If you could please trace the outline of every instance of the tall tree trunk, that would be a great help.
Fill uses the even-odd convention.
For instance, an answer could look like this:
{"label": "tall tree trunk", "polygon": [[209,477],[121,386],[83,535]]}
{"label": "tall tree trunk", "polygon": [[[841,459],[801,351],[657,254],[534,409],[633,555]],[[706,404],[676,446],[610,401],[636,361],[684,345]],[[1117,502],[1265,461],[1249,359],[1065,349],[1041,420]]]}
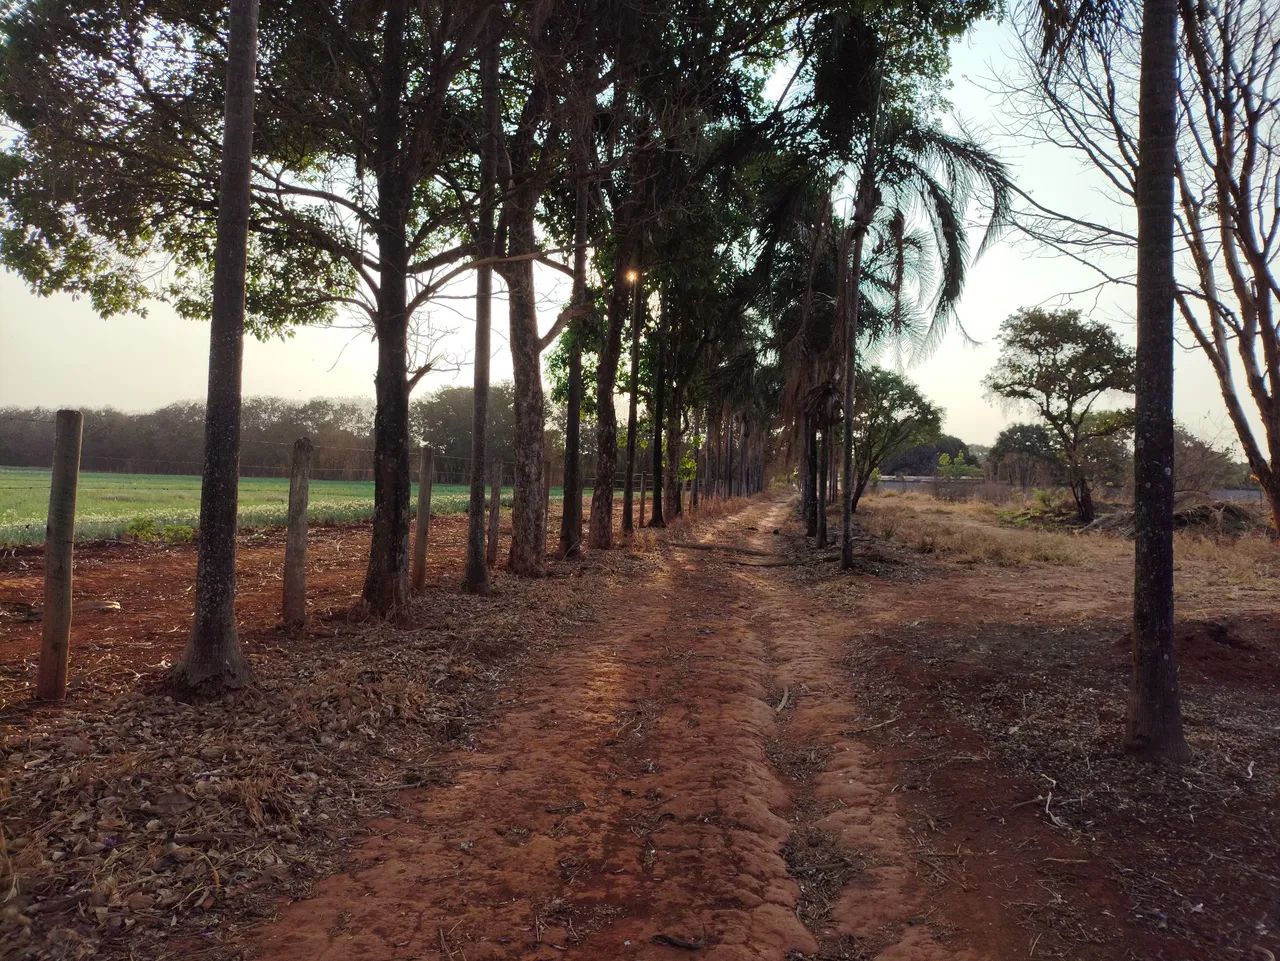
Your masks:
{"label": "tall tree trunk", "polygon": [[[566,423],[562,518],[558,550],[559,557],[576,557],[581,550],[583,481],[581,471],[581,408],[583,391],[582,342],[585,319],[577,316],[570,327],[569,378]],[[575,189],[575,227],[572,308],[581,311],[587,310],[587,267],[589,196],[585,175],[580,174]]]}
{"label": "tall tree trunk", "polygon": [[597,549],[608,549],[613,543],[612,510],[614,477],[617,453],[617,423],[614,405],[614,395],[623,328],[631,308],[630,287],[625,278],[626,265],[633,260],[634,245],[629,234],[624,232],[619,245],[618,258],[610,296],[608,325],[598,359],[596,415],[597,419],[595,476],[587,545]]}
{"label": "tall tree trunk", "polygon": [[[463,589],[469,593],[485,595],[490,591],[487,557],[485,495],[486,490],[488,431],[488,401],[490,374],[492,311],[493,266],[485,263],[476,270],[476,324],[473,381],[472,444],[469,472],[467,547]],[[498,62],[499,26],[492,22],[488,27],[480,58],[482,111],[484,127],[480,157],[480,205],[477,214],[477,255],[482,262],[492,257],[495,251],[494,213],[500,129]]]}
{"label": "tall tree trunk", "polygon": [[818,479],[817,489],[815,495],[815,541],[817,547],[825,547],[827,543],[827,507],[828,485],[828,468],[830,457],[830,427],[824,427],[820,440],[815,445],[818,450],[816,475]]}
{"label": "tall tree trunk", "polygon": [[1174,307],[1173,204],[1177,125],[1178,0],[1145,0],[1143,14],[1139,108],[1139,164],[1135,185],[1138,225],[1135,463],[1135,567],[1132,674],[1127,714],[1126,751],[1147,759],[1175,763],[1186,761],[1191,753],[1183,735],[1174,642],[1173,565],[1173,313]]}
{"label": "tall tree trunk", "polygon": [[652,511],[649,527],[662,529],[666,527],[664,508],[665,466],[663,436],[665,423],[666,385],[667,320],[664,307],[654,345],[653,406],[652,412],[653,426],[652,440],[653,494]]}
{"label": "tall tree trunk", "polygon": [[632,279],[632,310],[630,348],[630,365],[628,385],[628,415],[626,437],[626,466],[623,491],[622,529],[628,535],[634,531],[634,495],[638,418],[639,361],[642,321],[642,298],[641,275],[637,269],[629,273]]}
{"label": "tall tree trunk", "polygon": [[802,468],[802,502],[806,531],[806,536],[816,536],[818,505],[817,501],[818,481],[818,465],[817,432],[810,418],[806,417],[804,427],[804,454]]}
{"label": "tall tree trunk", "polygon": [[681,468],[683,457],[683,431],[681,427],[683,403],[684,385],[676,382],[672,387],[672,395],[667,405],[666,424],[666,455],[669,467],[666,473],[667,481],[666,506],[668,512],[674,519],[682,514],[682,506],[684,482],[681,477]]}
{"label": "tall tree trunk", "polygon": [[732,498],[735,494],[734,483],[734,455],[735,451],[734,444],[734,417],[729,417],[726,432],[726,464],[725,481],[727,496]]}
{"label": "tall tree trunk", "polygon": [[842,510],[841,565],[846,571],[854,567],[853,529],[852,520],[861,488],[856,493],[850,483],[854,480],[854,441],[853,418],[855,406],[855,384],[860,302],[860,284],[865,236],[870,222],[871,211],[863,209],[863,197],[870,198],[869,178],[860,192],[859,210],[856,216],[846,299],[843,401],[844,423]]}
{"label": "tall tree trunk", "polygon": [[249,685],[254,678],[238,641],[234,604],[242,365],[249,210],[253,138],[258,8],[258,0],[232,0],[230,7],[224,131],[214,269],[209,368],[194,617],[185,653],[174,669],[170,680],[180,692],[213,692]]}
{"label": "tall tree trunk", "polygon": [[407,604],[411,486],[408,436],[407,311],[408,240],[407,235],[408,199],[413,190],[402,168],[403,117],[402,102],[405,83],[405,42],[409,0],[390,0],[384,20],[381,83],[375,121],[377,158],[379,287],[375,326],[378,343],[378,363],[375,388],[374,457],[375,504],[369,560],[362,595],[371,613],[380,616],[392,616]]}
{"label": "tall tree trunk", "polygon": [[864,492],[869,479],[869,474],[865,476],[859,474],[856,480],[853,495],[853,510],[856,512],[857,507]]}
{"label": "tall tree trunk", "polygon": [[[525,576],[537,576],[545,572],[546,530],[544,476],[545,412],[540,360],[541,352],[532,259],[526,257],[509,264],[501,270],[509,291],[510,342],[513,367],[515,438],[512,531],[508,560],[509,570]],[[511,202],[514,215],[509,218],[509,251],[514,256],[530,254],[536,251],[534,224],[536,193],[527,189]]]}
{"label": "tall tree trunk", "polygon": [[1073,467],[1070,488],[1076,505],[1078,520],[1083,525],[1091,523],[1096,517],[1096,512],[1089,483],[1087,477],[1079,467]]}

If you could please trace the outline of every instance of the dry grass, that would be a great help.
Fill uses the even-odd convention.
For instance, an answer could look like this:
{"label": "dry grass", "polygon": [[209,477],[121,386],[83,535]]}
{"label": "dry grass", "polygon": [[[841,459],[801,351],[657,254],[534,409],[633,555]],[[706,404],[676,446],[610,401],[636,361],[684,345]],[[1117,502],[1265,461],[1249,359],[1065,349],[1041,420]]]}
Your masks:
{"label": "dry grass", "polygon": [[1014,567],[1037,563],[1073,566],[1113,557],[1119,544],[1111,539],[1083,538],[1062,531],[1010,527],[1001,524],[997,507],[980,501],[954,502],[940,501],[926,495],[886,493],[865,498],[859,510],[863,525],[874,535],[896,541],[925,554],[940,554],[963,563]]}
{"label": "dry grass", "polygon": [[[919,552],[963,564],[986,564],[1004,567],[1020,567],[1035,564],[1097,568],[1116,566],[1118,576],[1127,577],[1133,554],[1132,540],[1115,534],[1079,534],[1071,531],[1012,526],[1003,522],[996,506],[980,502],[940,502],[926,495],[888,493],[865,498],[859,513],[863,527],[875,536],[890,539]],[[1188,530],[1175,534],[1176,580],[1178,599],[1186,613],[1210,612],[1225,599],[1237,604],[1242,600],[1274,601],[1280,579],[1280,548],[1262,532],[1234,536]]]}

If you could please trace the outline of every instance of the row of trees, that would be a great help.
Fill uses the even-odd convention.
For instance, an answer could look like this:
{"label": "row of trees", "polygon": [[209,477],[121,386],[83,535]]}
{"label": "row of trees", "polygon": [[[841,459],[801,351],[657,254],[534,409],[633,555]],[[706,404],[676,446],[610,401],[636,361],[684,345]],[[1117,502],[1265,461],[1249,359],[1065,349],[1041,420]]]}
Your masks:
{"label": "row of trees", "polygon": [[[480,533],[489,423],[488,359],[495,275],[506,287],[513,368],[515,489],[509,569],[534,576],[544,567],[545,356],[554,343],[566,406],[566,503],[581,504],[582,412],[590,407],[596,423],[590,547],[613,544],[613,479],[620,448],[633,476],[642,400],[653,424],[654,524],[682,507],[670,480],[685,451],[740,491],[761,485],[772,440],[801,454],[807,490],[836,472],[842,481],[842,564],[853,566],[852,516],[858,492],[859,382],[874,386],[874,351],[927,351],[951,322],[969,260],[1010,220],[1012,187],[1002,164],[976,143],[945,132],[935,120],[949,41],[992,7],[987,0],[862,5],[825,0],[701,0],[697,3],[540,0],[531,3],[275,2],[259,17],[255,0],[232,0],[227,30],[204,3],[135,4],[121,0],[30,0],[5,14],[0,52],[0,106],[16,131],[0,159],[3,259],[36,289],[79,292],[109,315],[162,295],[184,313],[213,319],[196,616],[179,683],[203,689],[247,682],[234,631],[234,512],[240,436],[240,350],[245,329],[267,335],[340,316],[362,318],[379,342],[373,434],[376,513],[363,599],[372,613],[393,616],[406,605],[411,389],[433,368],[431,310],[474,280],[476,333],[467,590],[488,590]],[[1135,591],[1135,678],[1129,745],[1147,756],[1183,757],[1171,652],[1172,237],[1178,7],[1170,0],[1147,0],[1142,26],[1141,141],[1137,171],[1139,343],[1135,363],[1139,566]],[[1088,46],[1130,15],[1089,0],[1038,3],[1047,79],[1086,63]],[[539,329],[535,264],[573,278],[569,301],[549,329]],[[580,549],[582,517],[566,510],[560,552]],[[630,399],[624,445],[619,442],[614,400],[620,375]],[[781,97],[765,98],[766,78],[789,73]],[[986,212],[981,230],[970,229],[978,201]],[[624,489],[623,531],[634,525]]]}
{"label": "row of trees", "polygon": [[[373,405],[367,401],[319,398],[301,402],[271,397],[245,397],[241,411],[242,473],[272,473],[288,470],[292,443],[304,435],[313,441],[312,473],[319,478],[367,479],[372,463]],[[140,414],[107,408],[86,410],[82,460],[86,469],[142,473],[193,473],[201,470],[204,444],[205,406],[185,401]],[[471,388],[447,385],[411,402],[409,413],[410,437],[430,444],[449,464],[450,475],[471,455],[470,421],[473,401]],[[48,467],[52,450],[52,411],[31,408],[0,408],[0,466]],[[507,381],[490,388],[489,455],[510,464],[514,453],[514,387]],[[548,446],[562,452],[563,437],[555,417],[548,421]]]}

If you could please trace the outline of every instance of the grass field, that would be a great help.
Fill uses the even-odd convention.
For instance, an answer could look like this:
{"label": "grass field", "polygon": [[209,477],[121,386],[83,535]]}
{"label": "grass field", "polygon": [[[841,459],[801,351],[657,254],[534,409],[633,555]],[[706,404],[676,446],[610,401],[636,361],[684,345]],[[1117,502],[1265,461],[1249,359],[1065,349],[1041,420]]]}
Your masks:
{"label": "grass field", "polygon": [[[125,536],[174,540],[189,540],[199,515],[200,483],[199,476],[122,474],[85,472],[80,475],[77,502],[77,538],[83,540],[113,539]],[[0,468],[0,547],[43,543],[51,474],[47,470]],[[363,521],[373,516],[373,482],[311,480],[309,514],[312,523],[339,523]],[[239,520],[242,527],[258,527],[284,524],[287,516],[288,478],[243,478],[240,484]],[[467,509],[467,487],[436,484],[432,496],[432,514],[460,513]]]}

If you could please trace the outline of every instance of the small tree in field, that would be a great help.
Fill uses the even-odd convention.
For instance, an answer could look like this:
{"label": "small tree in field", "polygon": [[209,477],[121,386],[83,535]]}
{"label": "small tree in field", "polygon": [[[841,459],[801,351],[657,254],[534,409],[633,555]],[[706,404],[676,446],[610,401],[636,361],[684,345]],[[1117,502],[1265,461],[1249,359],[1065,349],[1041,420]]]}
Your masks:
{"label": "small tree in field", "polygon": [[1132,393],[1134,385],[1134,354],[1107,325],[1083,319],[1078,310],[1049,311],[1033,308],[1018,311],[1002,324],[1000,338],[1003,347],[999,360],[983,382],[990,392],[1013,403],[1028,405],[1040,415],[1058,446],[1081,523],[1090,523],[1095,516],[1087,454],[1091,443],[1131,428],[1130,416],[1098,416],[1097,405],[1108,393]]}
{"label": "small tree in field", "polygon": [[858,373],[854,412],[854,463],[852,497],[855,510],[868,482],[886,458],[905,448],[933,440],[940,434],[942,411],[923,396],[915,385],[896,373],[877,367],[872,367]]}

